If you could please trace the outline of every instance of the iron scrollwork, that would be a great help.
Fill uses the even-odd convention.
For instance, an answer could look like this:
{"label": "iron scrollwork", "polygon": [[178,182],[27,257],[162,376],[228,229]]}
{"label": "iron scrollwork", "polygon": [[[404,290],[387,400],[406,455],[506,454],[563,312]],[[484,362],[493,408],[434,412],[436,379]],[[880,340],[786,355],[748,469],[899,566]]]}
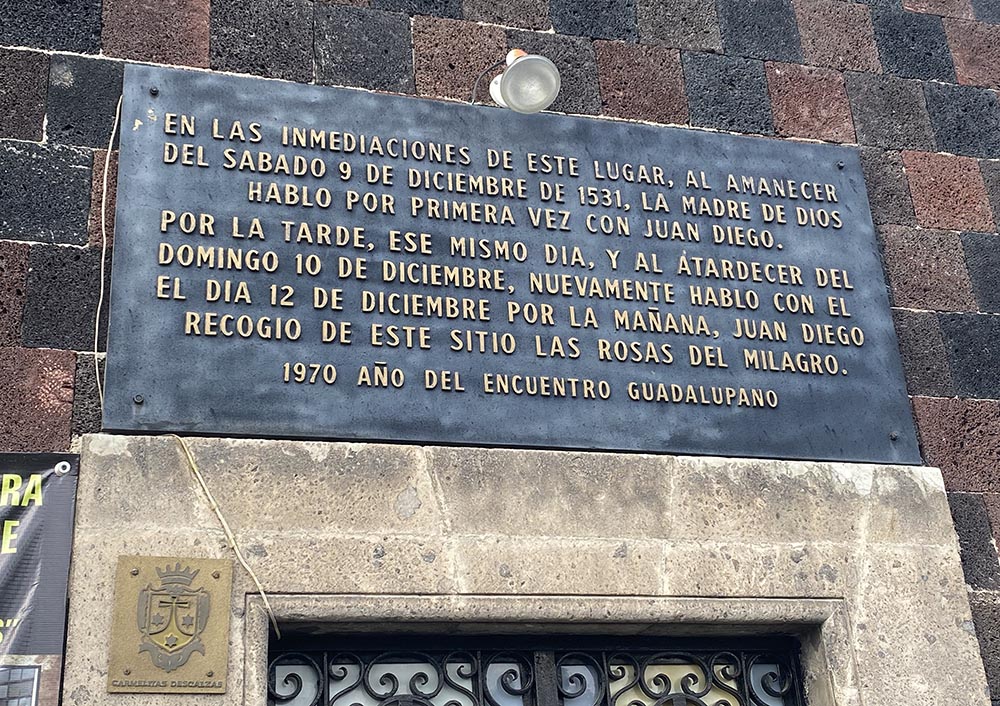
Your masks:
{"label": "iron scrollwork", "polygon": [[615,651],[575,650],[554,651],[555,667],[554,693],[537,693],[553,687],[550,681],[535,679],[535,652],[528,650],[486,650],[353,652],[320,650],[277,653],[270,662],[268,677],[268,706],[805,706],[794,655],[783,652],[739,650],[702,650]]}

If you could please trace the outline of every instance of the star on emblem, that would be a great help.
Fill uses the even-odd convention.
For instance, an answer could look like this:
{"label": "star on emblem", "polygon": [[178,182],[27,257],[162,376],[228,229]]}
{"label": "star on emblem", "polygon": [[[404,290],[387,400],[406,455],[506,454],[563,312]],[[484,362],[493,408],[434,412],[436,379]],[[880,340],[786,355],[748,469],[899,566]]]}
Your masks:
{"label": "star on emblem", "polygon": [[155,627],[158,627],[164,624],[165,620],[161,614],[157,613],[151,617],[150,623]]}
{"label": "star on emblem", "polygon": [[175,635],[171,634],[166,638],[164,642],[168,647],[172,648],[177,645],[178,639]]}
{"label": "star on emblem", "polygon": [[186,628],[190,628],[194,624],[194,620],[190,615],[186,615],[181,622],[182,627]]}

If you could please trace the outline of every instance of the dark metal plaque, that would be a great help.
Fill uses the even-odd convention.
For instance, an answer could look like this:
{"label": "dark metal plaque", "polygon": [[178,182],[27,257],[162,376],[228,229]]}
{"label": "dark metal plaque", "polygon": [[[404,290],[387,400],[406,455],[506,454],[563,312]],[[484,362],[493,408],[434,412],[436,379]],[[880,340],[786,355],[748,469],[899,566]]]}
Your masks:
{"label": "dark metal plaque", "polygon": [[907,463],[920,463],[863,177],[855,149],[551,115],[518,116],[511,111],[196,72],[128,65],[125,80],[105,412],[107,429],[261,436],[380,440]]}

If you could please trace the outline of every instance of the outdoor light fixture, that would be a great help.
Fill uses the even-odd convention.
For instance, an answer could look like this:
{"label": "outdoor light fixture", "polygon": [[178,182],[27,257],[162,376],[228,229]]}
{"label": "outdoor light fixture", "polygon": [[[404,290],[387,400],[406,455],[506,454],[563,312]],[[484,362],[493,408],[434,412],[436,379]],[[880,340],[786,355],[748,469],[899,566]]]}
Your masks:
{"label": "outdoor light fixture", "polygon": [[474,103],[480,81],[486,73],[506,64],[505,70],[490,81],[490,95],[497,104],[520,113],[534,113],[545,109],[551,105],[556,98],[560,89],[561,81],[558,69],[552,61],[542,56],[529,54],[520,49],[513,49],[507,54],[506,59],[488,68],[477,78],[472,97]]}

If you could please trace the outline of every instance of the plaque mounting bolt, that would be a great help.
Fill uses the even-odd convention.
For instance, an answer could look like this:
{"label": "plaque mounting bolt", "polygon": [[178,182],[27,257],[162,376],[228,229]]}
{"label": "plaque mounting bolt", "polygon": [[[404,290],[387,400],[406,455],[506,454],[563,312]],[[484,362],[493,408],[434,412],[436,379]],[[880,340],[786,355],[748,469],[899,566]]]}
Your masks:
{"label": "plaque mounting bolt", "polygon": [[126,675],[130,675],[131,674],[131,670],[129,668],[125,668],[122,672]]}
{"label": "plaque mounting bolt", "polygon": [[890,440],[895,441],[899,438],[899,436],[897,432],[893,431],[889,435]]}
{"label": "plaque mounting bolt", "polygon": [[213,677],[214,677],[214,671],[208,671],[206,674],[206,676],[210,678]]}
{"label": "plaque mounting bolt", "polygon": [[138,576],[139,572],[139,569],[137,568],[133,568],[132,570],[131,568],[130,574],[133,576]]}
{"label": "plaque mounting bolt", "polygon": [[219,571],[213,571],[212,573],[212,577],[215,579],[219,579],[221,575]]}
{"label": "plaque mounting bolt", "polygon": [[150,87],[149,91],[150,95],[154,97],[158,96],[159,92],[159,91],[158,87],[152,86],[154,87]]}
{"label": "plaque mounting bolt", "polygon": [[144,398],[141,394],[137,394],[133,396],[133,402],[137,405],[142,405],[144,402]]}
{"label": "plaque mounting bolt", "polygon": [[845,167],[845,163],[842,161],[838,161],[837,163],[837,167],[839,170],[843,170]]}

